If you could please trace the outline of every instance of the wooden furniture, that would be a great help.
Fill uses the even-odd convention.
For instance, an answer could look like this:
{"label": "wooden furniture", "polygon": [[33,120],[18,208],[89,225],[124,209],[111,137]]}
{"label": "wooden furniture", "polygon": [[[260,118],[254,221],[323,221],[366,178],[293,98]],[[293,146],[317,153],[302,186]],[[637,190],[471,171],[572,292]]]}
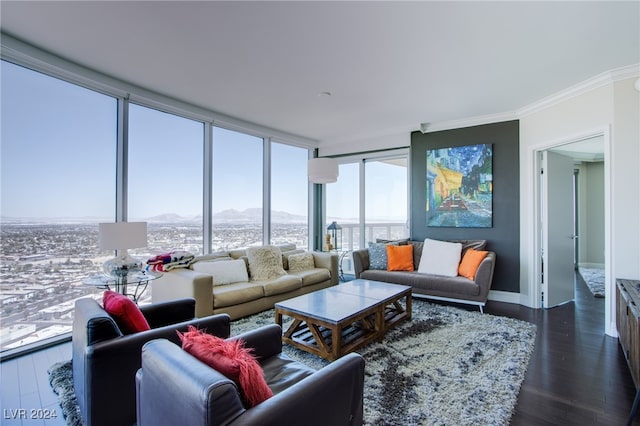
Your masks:
{"label": "wooden furniture", "polygon": [[616,292],[617,310],[616,321],[619,337],[619,341],[621,345],[635,385],[637,392],[629,418],[628,425],[635,416],[640,400],[640,281],[621,279],[616,279]]}
{"label": "wooden furniture", "polygon": [[349,282],[280,302],[275,304],[276,323],[282,326],[283,316],[293,317],[293,322],[283,334],[282,341],[324,358],[333,361],[377,339],[381,339],[388,330],[400,321],[411,318],[411,287],[366,280],[354,280]]}

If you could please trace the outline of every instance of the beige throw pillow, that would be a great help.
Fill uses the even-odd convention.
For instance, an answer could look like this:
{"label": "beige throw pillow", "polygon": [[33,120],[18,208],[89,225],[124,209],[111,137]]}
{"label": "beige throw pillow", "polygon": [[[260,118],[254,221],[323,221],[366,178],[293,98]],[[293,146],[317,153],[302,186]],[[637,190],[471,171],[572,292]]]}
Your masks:
{"label": "beige throw pillow", "polygon": [[280,249],[274,246],[262,246],[258,247],[250,247],[246,249],[250,273],[252,280],[269,280],[286,274],[283,268],[282,255]]}
{"label": "beige throw pillow", "polygon": [[295,254],[288,257],[289,266],[289,270],[293,272],[300,271],[309,270],[315,268],[315,265],[313,255],[310,253],[303,253],[299,254]]}
{"label": "beige throw pillow", "polygon": [[194,270],[212,275],[214,286],[220,285],[224,285],[239,282],[245,282],[249,281],[246,265],[243,259],[236,259],[238,260],[212,261],[206,261],[198,262],[192,266]]}
{"label": "beige throw pillow", "polygon": [[458,275],[458,268],[461,257],[462,244],[436,240],[425,239],[422,253],[418,269],[418,273],[423,273],[446,276],[454,277]]}

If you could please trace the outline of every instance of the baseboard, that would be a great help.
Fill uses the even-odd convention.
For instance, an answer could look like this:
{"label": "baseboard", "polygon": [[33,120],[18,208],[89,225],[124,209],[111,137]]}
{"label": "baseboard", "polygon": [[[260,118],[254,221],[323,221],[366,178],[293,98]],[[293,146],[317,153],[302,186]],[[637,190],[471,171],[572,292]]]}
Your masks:
{"label": "baseboard", "polygon": [[579,267],[589,268],[604,269],[605,267],[604,263],[598,263],[586,262],[577,263]]}
{"label": "baseboard", "polygon": [[503,291],[499,291],[491,290],[488,296],[488,300],[500,302],[510,303],[517,304],[521,304],[521,297],[520,293],[509,292]]}

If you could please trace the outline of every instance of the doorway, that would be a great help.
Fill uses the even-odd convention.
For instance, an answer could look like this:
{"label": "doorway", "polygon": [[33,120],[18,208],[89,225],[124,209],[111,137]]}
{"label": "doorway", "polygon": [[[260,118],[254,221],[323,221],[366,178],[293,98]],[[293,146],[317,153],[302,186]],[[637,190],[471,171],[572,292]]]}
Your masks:
{"label": "doorway", "polygon": [[[609,191],[608,186],[606,154],[608,145],[607,132],[599,132],[592,134],[551,144],[536,151],[536,169],[540,176],[537,194],[536,230],[538,250],[536,252],[536,263],[538,267],[538,279],[534,289],[541,299],[540,305],[544,308],[550,308],[574,299],[573,278],[576,267],[585,266],[603,268],[605,273],[605,297],[613,297],[612,286],[609,282],[609,235],[607,199]],[[561,180],[567,180],[563,190],[565,195],[552,194],[558,189],[553,174],[553,167],[560,167],[563,171]],[[553,228],[565,209],[571,210],[571,219],[559,228]],[[605,316],[606,326],[610,323],[613,313],[606,309]],[[561,166],[554,166],[554,162],[549,163],[553,158],[559,158]],[[566,284],[569,278],[571,287]],[[569,197],[569,201],[562,198]]]}

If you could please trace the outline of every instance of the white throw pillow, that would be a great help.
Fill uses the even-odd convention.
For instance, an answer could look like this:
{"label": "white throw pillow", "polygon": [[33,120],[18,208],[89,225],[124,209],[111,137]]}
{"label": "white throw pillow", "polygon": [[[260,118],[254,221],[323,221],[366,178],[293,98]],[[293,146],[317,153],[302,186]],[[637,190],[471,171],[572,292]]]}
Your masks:
{"label": "white throw pillow", "polygon": [[418,273],[425,273],[453,277],[458,275],[458,268],[461,257],[462,244],[429,239],[425,239],[422,253],[418,269]]}
{"label": "white throw pillow", "polygon": [[204,261],[198,262],[193,265],[193,270],[209,274],[213,276],[213,285],[215,286],[229,284],[237,282],[245,282],[249,281],[245,262],[242,258],[237,260],[215,261]]}
{"label": "white throw pillow", "polygon": [[315,268],[315,265],[313,255],[310,253],[303,253],[299,254],[290,255],[288,259],[289,264],[289,268],[292,272],[309,270]]}
{"label": "white throw pillow", "polygon": [[275,246],[262,246],[258,247],[249,247],[246,251],[252,280],[269,280],[286,274],[283,268],[283,264],[281,250]]}

